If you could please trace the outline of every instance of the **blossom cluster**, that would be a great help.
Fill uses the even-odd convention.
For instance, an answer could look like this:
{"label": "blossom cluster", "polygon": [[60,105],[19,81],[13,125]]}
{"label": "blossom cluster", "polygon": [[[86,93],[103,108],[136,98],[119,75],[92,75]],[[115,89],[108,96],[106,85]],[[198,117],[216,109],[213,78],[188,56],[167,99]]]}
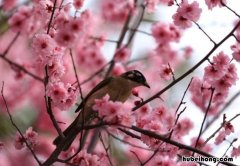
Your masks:
{"label": "blossom cluster", "polygon": [[[226,7],[227,11],[237,14],[227,6],[227,0],[206,0],[202,2],[194,0],[102,0],[93,2],[81,0],[37,0],[22,2],[15,0],[2,0],[0,7],[0,14],[4,19],[0,19],[0,69],[1,81],[4,81],[4,94],[7,104],[0,98],[0,111],[5,110],[7,105],[14,120],[19,118],[22,122],[34,126],[38,134],[30,126],[23,135],[17,134],[13,143],[18,151],[6,152],[6,150],[12,142],[8,142],[10,135],[0,133],[0,157],[5,165],[16,165],[10,160],[20,158],[31,158],[29,163],[35,163],[32,152],[43,162],[48,160],[50,156],[57,156],[54,162],[62,162],[66,164],[90,166],[95,165],[114,165],[119,163],[129,165],[144,165],[195,166],[197,163],[184,163],[179,160],[178,155],[190,156],[197,149],[209,154],[214,152],[210,143],[206,143],[202,135],[194,135],[190,133],[199,127],[189,114],[194,114],[196,110],[191,110],[192,106],[190,102],[194,102],[206,117],[202,122],[203,127],[208,120],[212,120],[220,114],[232,87],[237,83],[238,76],[236,63],[240,62],[240,28],[235,26],[240,23],[234,23],[235,28],[218,43],[211,36],[204,25],[200,24],[202,14],[208,7],[209,12],[217,8]],[[67,124],[72,122],[71,112],[79,102],[78,97],[82,100],[102,80],[109,76],[118,76],[127,71],[134,69],[142,71],[152,89],[138,87],[133,91],[127,102],[112,101],[108,94],[100,99],[96,99],[92,109],[97,112],[99,117],[90,122],[90,126],[102,120],[106,125],[101,128],[100,134],[94,129],[90,129],[88,134],[84,129],[79,139],[75,139],[75,145],[85,139],[84,147],[79,153],[71,146],[68,151],[53,155],[55,147],[52,142],[60,128],[67,128]],[[184,34],[196,25],[196,29],[214,45],[211,52],[194,65],[188,63],[195,59],[192,55],[198,54],[192,46],[192,37],[187,41],[190,45],[184,43]],[[237,136],[237,128],[233,123],[224,120],[221,124],[221,128],[212,142],[218,147],[223,146],[223,141]],[[179,103],[179,96],[172,92],[177,85],[180,90],[184,79],[190,74],[196,74],[192,71],[201,69],[200,65],[209,62],[204,68],[203,76],[194,76],[189,88],[184,95],[179,107],[175,108]],[[231,44],[232,56],[228,56],[225,50],[221,50],[222,44],[232,36],[236,39],[235,44]],[[240,156],[240,146],[232,142],[229,154],[236,158]],[[169,20],[165,21],[162,16],[158,17],[158,9],[165,11],[165,7],[171,14]],[[21,119],[21,110],[31,110],[34,116],[28,115]],[[165,141],[148,135],[150,131],[167,139]],[[96,137],[96,144],[92,151],[86,148],[91,145]],[[0,126],[8,130],[8,124],[0,121]],[[5,113],[1,111],[0,118],[7,119]],[[184,149],[180,147],[190,147],[193,151]],[[25,149],[30,148],[34,150],[30,153]],[[133,129],[143,129],[142,133]],[[191,100],[187,97],[190,90]],[[175,145],[167,142],[176,141]],[[18,165],[26,165],[27,161]],[[187,106],[180,112],[183,105]],[[49,111],[54,117],[49,117]],[[62,160],[71,157],[69,161]],[[219,53],[212,55],[219,49]],[[8,141],[1,140],[6,137]],[[138,40],[143,36],[144,40]],[[135,101],[136,97],[141,100]],[[99,135],[103,136],[100,141]]]}
{"label": "blossom cluster", "polygon": [[109,123],[112,124],[121,124],[126,126],[130,126],[133,124],[134,120],[132,115],[131,108],[130,106],[121,102],[116,101],[116,102],[111,101],[109,95],[107,95],[102,98],[103,99],[96,99],[95,104],[92,108],[98,112],[98,116],[104,120],[104,121]]}
{"label": "blossom cluster", "polygon": [[37,132],[33,131],[32,127],[29,127],[26,131],[24,135],[23,134],[24,138],[23,138],[18,132],[16,136],[14,146],[15,144],[15,148],[19,150],[25,147],[26,145],[26,141],[28,144],[28,145],[32,147],[36,145],[37,144],[37,140],[38,134]]}
{"label": "blossom cluster", "polygon": [[190,88],[190,90],[192,94],[192,99],[195,104],[203,110],[201,111],[206,111],[210,99],[211,93],[211,88],[215,89],[214,90],[211,105],[209,109],[209,113],[212,115],[216,114],[219,110],[225,99],[228,95],[230,87],[234,85],[235,85],[236,82],[238,78],[236,68],[234,64],[235,63],[231,63],[230,59],[227,55],[222,52],[219,53],[219,54],[213,57],[213,61],[207,66],[205,67],[204,72],[203,81],[199,78],[195,77],[192,82]]}

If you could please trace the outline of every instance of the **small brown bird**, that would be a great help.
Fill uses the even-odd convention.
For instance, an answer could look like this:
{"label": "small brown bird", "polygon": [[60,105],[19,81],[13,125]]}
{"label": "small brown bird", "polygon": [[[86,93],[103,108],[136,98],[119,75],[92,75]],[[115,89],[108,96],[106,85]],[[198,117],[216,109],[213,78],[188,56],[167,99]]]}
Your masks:
{"label": "small brown bird", "polygon": [[[100,82],[97,86],[93,88],[90,92],[84,99],[78,107],[75,112],[82,110],[77,117],[72,123],[63,133],[66,138],[69,134],[73,134],[72,135],[66,142],[64,146],[63,150],[67,150],[72,143],[76,137],[78,133],[72,131],[74,128],[82,126],[84,124],[88,124],[95,116],[96,118],[96,111],[91,110],[95,102],[95,99],[100,99],[106,95],[107,93],[110,97],[110,100],[115,101],[125,102],[131,94],[133,88],[140,86],[144,86],[150,88],[143,74],[140,72],[136,70],[132,70],[119,75],[121,76],[113,77],[109,77]],[[57,147],[60,142],[62,137],[58,136],[53,142]]]}

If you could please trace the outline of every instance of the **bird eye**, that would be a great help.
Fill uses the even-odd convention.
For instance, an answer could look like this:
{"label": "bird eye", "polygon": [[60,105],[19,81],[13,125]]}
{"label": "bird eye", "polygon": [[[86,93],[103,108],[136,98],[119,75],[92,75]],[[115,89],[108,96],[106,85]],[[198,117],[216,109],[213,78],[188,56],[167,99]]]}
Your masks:
{"label": "bird eye", "polygon": [[139,82],[144,82],[144,78],[143,75],[137,72],[135,72],[135,80],[137,80]]}

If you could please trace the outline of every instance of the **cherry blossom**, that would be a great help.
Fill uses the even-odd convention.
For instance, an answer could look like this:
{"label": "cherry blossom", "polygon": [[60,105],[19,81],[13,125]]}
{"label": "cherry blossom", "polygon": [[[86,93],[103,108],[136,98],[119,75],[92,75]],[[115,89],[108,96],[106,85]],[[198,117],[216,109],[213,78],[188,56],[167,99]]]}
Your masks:
{"label": "cherry blossom", "polygon": [[[240,131],[233,121],[238,120],[226,121],[226,116],[237,115],[237,110],[227,107],[231,100],[237,101],[233,94],[238,87],[238,63],[240,59],[240,45],[238,41],[240,35],[239,18],[231,18],[238,12],[225,0],[205,0],[205,4],[194,0],[144,0],[140,1],[132,0],[107,0],[95,1],[73,0],[69,1],[55,0],[35,0],[26,2],[13,0],[3,0],[0,9],[1,20],[0,31],[0,71],[3,93],[0,99],[0,119],[4,119],[0,124],[3,130],[0,143],[0,157],[2,165],[36,165],[36,160],[40,161],[42,165],[47,165],[45,162],[53,162],[48,165],[104,165],[141,165],[196,166],[197,163],[187,162],[182,162],[179,156],[198,156],[197,150],[201,150],[207,155],[217,156],[216,150],[230,148],[225,154],[239,159],[240,153],[240,147],[235,140],[235,134]],[[63,143],[55,146],[52,142],[60,134],[55,130],[59,127],[67,138],[64,131],[74,120],[78,115],[73,113],[78,105],[87,98],[88,94],[102,80],[110,76],[114,78],[129,70],[138,70],[143,72],[147,82],[151,85],[150,89],[141,86],[132,89],[132,92],[125,103],[111,100],[108,94],[102,98],[95,99],[92,109],[99,116],[88,123],[92,128],[87,132],[85,128],[77,135],[69,149],[63,152],[62,145],[69,140],[62,139]],[[229,12],[226,16],[231,20],[236,19],[231,25],[223,19],[208,20],[217,25],[229,24],[229,28],[221,36],[211,30],[205,16],[214,14],[211,10],[218,7],[218,11]],[[13,132],[12,125],[9,121],[9,115],[23,133],[16,133],[15,137],[10,136]],[[204,135],[198,136],[201,123],[204,127]],[[213,47],[201,49],[203,41]],[[212,137],[204,137],[212,134],[220,125],[221,129]],[[189,78],[193,77],[189,89],[187,89]],[[223,110],[224,118],[217,118]],[[84,145],[78,153],[80,142]],[[30,127],[23,132],[26,125],[35,127]],[[156,135],[160,138],[152,136],[149,131]],[[73,159],[65,160],[74,155]],[[52,114],[57,123],[53,121]],[[208,139],[206,145],[204,138]],[[126,87],[119,86],[122,90]],[[196,113],[201,118],[195,117]]]}
{"label": "cherry blossom", "polygon": [[29,23],[28,23],[30,16],[31,18],[31,13],[32,9],[31,7],[23,6],[17,10],[19,11],[15,13],[14,14],[11,18],[10,18],[8,22],[11,28],[14,32],[26,32],[26,29]]}
{"label": "cherry blossom", "polygon": [[231,153],[231,157],[236,157],[240,156],[240,146],[239,146],[236,148],[234,147]]}
{"label": "cherry blossom", "polygon": [[132,0],[118,0],[114,1],[110,0],[104,0],[102,4],[102,14],[104,19],[115,22],[120,22],[124,21],[127,17],[129,12],[131,12],[134,8],[134,1]]}
{"label": "cherry blossom", "polygon": [[234,133],[234,129],[231,123],[227,122],[224,122],[223,126],[223,130],[220,130],[220,131],[215,139],[215,142],[213,142],[217,145],[221,144],[225,139],[226,137],[232,133]]}
{"label": "cherry blossom", "polygon": [[76,90],[75,88],[68,84],[64,84],[63,82],[55,82],[53,83],[49,83],[47,89],[47,94],[51,99],[53,103],[53,105],[61,110],[66,110],[73,106],[76,101],[77,97]]}
{"label": "cherry blossom", "polygon": [[127,49],[129,48],[124,47],[122,48],[120,48],[117,50],[116,51],[114,59],[118,62],[124,62],[128,61],[131,54],[131,50]]}
{"label": "cherry blossom", "polygon": [[84,0],[74,0],[73,5],[76,9],[79,9],[83,6]]}
{"label": "cherry blossom", "polygon": [[93,107],[93,109],[97,111],[100,118],[103,118],[104,121],[111,123],[122,124],[128,126],[130,126],[133,122],[133,117],[131,117],[131,108],[127,105],[120,102],[114,102],[110,100],[109,99],[109,95],[107,95],[102,98],[103,99],[97,99],[95,100],[95,104]]}
{"label": "cherry blossom", "polygon": [[26,142],[30,145],[28,146],[35,146],[37,144],[37,140],[38,134],[37,132],[33,131],[32,127],[29,127],[26,131],[24,135],[23,136],[25,137],[22,137],[18,132],[15,138],[15,140],[14,144],[15,148],[19,150],[25,147],[27,145],[25,144]]}
{"label": "cherry blossom", "polygon": [[2,3],[3,9],[7,11],[8,10],[10,10],[15,7],[17,3],[16,4],[17,0],[3,0]]}
{"label": "cherry blossom", "polygon": [[234,44],[236,45],[232,45],[231,48],[233,52],[232,55],[235,60],[239,62],[240,60],[240,44]]}
{"label": "cherry blossom", "polygon": [[174,42],[178,41],[181,36],[180,30],[175,26],[170,24],[158,23],[157,23],[152,26],[152,33],[155,39],[158,44],[163,44],[164,42],[164,44],[174,41],[176,41]]}
{"label": "cherry blossom", "polygon": [[179,8],[177,10],[176,14],[173,15],[174,24],[184,29],[188,28],[192,26],[192,22],[191,21],[197,22],[199,20],[202,10],[199,6],[199,4],[195,1],[190,4],[189,5],[188,0],[184,0],[179,4]]}
{"label": "cherry blossom", "polygon": [[226,4],[226,0],[205,0],[205,2],[208,7],[208,9],[212,10],[213,8],[217,6],[221,7],[222,5],[222,1],[225,5]]}
{"label": "cherry blossom", "polygon": [[88,166],[92,166],[97,165],[95,166],[100,166],[102,163],[99,162],[99,156],[90,154],[88,153],[84,150],[85,151],[82,151],[73,159],[72,164],[77,165]]}
{"label": "cherry blossom", "polygon": [[53,52],[56,47],[57,46],[55,42],[49,35],[45,34],[37,34],[33,39],[32,46],[33,50],[37,55],[46,56],[51,56],[49,55],[53,54]]}
{"label": "cherry blossom", "polygon": [[173,72],[169,65],[162,65],[160,69],[160,74],[161,78],[165,79],[166,80],[170,80],[173,76]]}

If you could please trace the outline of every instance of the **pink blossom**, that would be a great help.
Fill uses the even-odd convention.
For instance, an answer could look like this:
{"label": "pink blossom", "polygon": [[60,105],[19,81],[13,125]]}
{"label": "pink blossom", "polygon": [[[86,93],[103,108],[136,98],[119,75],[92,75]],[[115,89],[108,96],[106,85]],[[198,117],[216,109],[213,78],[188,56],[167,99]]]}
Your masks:
{"label": "pink blossom", "polygon": [[92,40],[85,40],[85,42],[78,46],[76,49],[77,62],[80,68],[81,69],[87,72],[91,73],[96,71],[103,66],[106,62],[104,56],[101,51],[101,46],[98,41],[93,42]]}
{"label": "pink blossom", "polygon": [[155,107],[152,113],[155,120],[156,119],[162,121],[165,119],[167,119],[167,117],[169,113],[168,113],[166,108],[164,106],[160,106],[156,108]]}
{"label": "pink blossom", "polygon": [[114,58],[117,62],[124,62],[128,61],[131,55],[131,50],[129,48],[123,47],[121,48],[120,48],[117,50],[116,51]]}
{"label": "pink blossom", "polygon": [[222,77],[225,73],[215,67],[215,65],[211,65],[211,64],[207,66],[204,68],[204,80],[205,80],[210,83],[212,83],[216,81],[218,79]]}
{"label": "pink blossom", "polygon": [[153,13],[156,7],[159,3],[159,0],[145,0],[147,5],[147,12],[149,13]]}
{"label": "pink blossom", "polygon": [[143,106],[138,109],[135,113],[135,115],[137,119],[137,126],[142,128],[145,124],[146,125],[147,122],[148,124],[149,119],[144,117],[147,117],[149,115],[152,110],[152,107],[148,104],[147,104]]}
{"label": "pink blossom", "polygon": [[67,89],[65,87],[63,82],[58,82],[54,83],[49,83],[47,87],[47,94],[53,101],[58,100],[56,101],[60,100],[64,100],[66,98],[67,94]]}
{"label": "pink blossom", "polygon": [[192,26],[192,22],[189,20],[185,18],[181,15],[182,14],[178,12],[176,13],[172,16],[174,24],[177,26],[178,26],[183,29],[184,29],[188,28]]}
{"label": "pink blossom", "polygon": [[188,0],[183,0],[180,4],[179,8],[177,10],[176,14],[173,15],[174,24],[183,28],[183,29],[188,28],[192,25],[191,21],[197,22],[199,20],[202,10],[199,6],[199,4],[195,1],[190,4],[189,5]]}
{"label": "pink blossom", "polygon": [[102,2],[102,12],[103,18],[109,21],[116,22],[120,22],[124,21],[127,17],[129,12],[131,12],[134,8],[134,1],[132,0],[114,0],[116,1],[109,0],[105,0],[103,1]]}
{"label": "pink blossom", "polygon": [[193,52],[193,48],[189,46],[188,46],[184,48],[184,51],[183,56],[186,58],[190,58]]}
{"label": "pink blossom", "polygon": [[215,141],[214,144],[218,145],[222,143],[225,139],[226,135],[225,131],[221,130],[218,134],[216,138],[215,137]]}
{"label": "pink blossom", "polygon": [[238,62],[240,62],[240,44],[237,43],[237,44],[231,46],[232,51],[233,51],[232,55],[234,59]]}
{"label": "pink blossom", "polygon": [[83,6],[84,0],[74,0],[73,2],[73,6],[76,7],[74,8],[78,10]]}
{"label": "pink blossom", "polygon": [[231,85],[226,78],[227,77],[221,77],[223,78],[219,79],[212,83],[212,86],[215,88],[216,92],[226,92],[227,93]]}
{"label": "pink blossom", "polygon": [[[210,144],[205,144],[205,140],[201,138],[198,140],[197,148],[205,152],[210,153],[212,150],[212,148]],[[197,139],[196,137],[195,137],[191,139],[191,146],[194,147],[195,147],[195,146]]]}
{"label": "pink blossom", "polygon": [[237,69],[235,65],[236,64],[231,63],[229,66],[225,76],[229,84],[234,85],[235,85],[237,80],[238,80]]}
{"label": "pink blossom", "polygon": [[129,105],[124,104],[121,102],[114,102],[109,100],[109,95],[105,95],[102,99],[97,99],[95,100],[95,104],[93,107],[94,110],[98,111],[98,113],[99,117],[103,118],[104,121],[111,123],[121,124],[129,126],[131,126],[133,122],[133,117],[130,115],[132,114],[131,109],[129,106]]}
{"label": "pink blossom", "polygon": [[183,136],[188,134],[189,132],[193,127],[193,123],[189,118],[185,118],[179,121],[174,129],[174,135]]}
{"label": "pink blossom", "polygon": [[64,63],[62,58],[61,55],[54,55],[56,56],[52,56],[48,63],[48,69],[49,69],[48,73],[51,80],[51,81],[55,82],[53,81],[58,81],[65,73],[66,69],[63,63]]}
{"label": "pink blossom", "polygon": [[76,35],[79,35],[84,29],[84,25],[83,18],[82,20],[79,16],[78,18],[71,18],[67,24],[66,27],[67,25],[68,30]]}
{"label": "pink blossom", "polygon": [[10,10],[16,6],[17,2],[17,0],[3,0],[2,2],[2,6],[5,11],[6,11]]}
{"label": "pink blossom", "polygon": [[13,14],[13,15],[8,21],[9,24],[11,28],[14,32],[26,32],[26,28],[29,23],[29,18],[31,18],[31,13],[32,9],[31,7],[23,6],[19,8],[17,12]]}
{"label": "pink blossom", "polygon": [[239,157],[240,155],[240,144],[236,149],[234,146],[231,152],[231,157]]}
{"label": "pink blossom", "polygon": [[31,145],[36,145],[37,141],[38,133],[32,130],[34,129],[31,127],[30,127],[26,130],[25,135],[25,137],[27,141],[31,143]]}
{"label": "pink blossom", "polygon": [[116,63],[112,71],[112,75],[114,76],[118,76],[123,73],[127,71],[126,70],[122,63],[118,62],[119,63]]}
{"label": "pink blossom", "polygon": [[73,158],[72,163],[72,164],[76,165],[87,166],[99,166],[104,163],[100,163],[99,160],[100,159],[98,155],[92,154],[87,153],[86,150],[81,150],[79,154],[75,157]]}
{"label": "pink blossom", "polygon": [[62,82],[55,82],[53,83],[49,83],[47,87],[47,95],[51,98],[53,105],[61,110],[66,110],[73,106],[76,101],[77,97],[76,93],[76,89],[72,86],[69,84],[65,84]]}
{"label": "pink blossom", "polygon": [[213,101],[212,99],[213,103],[219,104],[222,104],[225,99],[227,98],[228,94],[228,93],[221,91],[217,92],[215,92],[213,97]]}
{"label": "pink blossom", "polygon": [[71,47],[74,43],[76,39],[76,37],[70,30],[65,28],[62,28],[56,33],[55,38],[55,39],[59,46],[67,47]]}
{"label": "pink blossom", "polygon": [[225,72],[225,70],[227,70],[230,63],[230,59],[227,55],[222,52],[219,53],[219,54],[213,57],[213,63],[214,67],[218,70],[222,70],[220,71]]}
{"label": "pink blossom", "polygon": [[26,140],[29,146],[35,146],[37,144],[37,140],[38,134],[37,132],[33,131],[32,127],[29,127],[26,131],[24,135],[23,133],[23,138],[18,132],[15,138],[15,140],[14,144],[15,148],[19,150],[25,147],[26,146],[25,144]]}
{"label": "pink blossom", "polygon": [[43,21],[46,22],[44,21],[48,21],[52,12],[53,6],[53,2],[49,0],[40,0],[39,2],[35,2],[34,5],[35,15]]}
{"label": "pink blossom", "polygon": [[202,11],[201,7],[200,9],[199,6],[199,5],[197,1],[195,1],[190,4],[189,5],[188,0],[183,0],[180,5],[180,7],[179,7],[177,12],[181,13],[183,17],[191,21],[196,21],[194,22],[198,21],[199,18]]}
{"label": "pink blossom", "polygon": [[213,142],[217,145],[218,145],[224,141],[226,137],[227,136],[231,134],[232,133],[234,133],[234,129],[233,125],[229,122],[224,122],[223,127],[223,129],[219,132],[217,137],[215,138],[215,142]]}
{"label": "pink blossom", "polygon": [[45,56],[53,54],[54,48],[55,50],[56,45],[55,41],[47,34],[36,34],[34,38],[33,37],[32,45],[33,51],[37,54],[41,54],[39,55]]}
{"label": "pink blossom", "polygon": [[25,143],[24,140],[24,139],[18,132],[17,135],[16,134],[14,145],[17,150],[19,150],[23,148]]}
{"label": "pink blossom", "polygon": [[225,122],[223,126],[226,133],[226,135],[231,135],[229,134],[234,133],[234,129],[233,125],[229,122]]}
{"label": "pink blossom", "polygon": [[169,6],[175,5],[174,4],[174,0],[158,0],[161,2],[159,3],[165,4]]}
{"label": "pink blossom", "polygon": [[181,36],[181,34],[178,28],[175,26],[171,24],[158,23],[154,24],[153,23],[152,29],[151,27],[152,33],[155,39],[158,44],[166,44],[173,41],[176,42],[178,41]]}
{"label": "pink blossom", "polygon": [[171,66],[167,65],[163,65],[165,64],[161,65],[160,70],[160,74],[161,78],[166,79],[164,80],[168,80],[172,79],[173,75],[173,69],[169,67]]}
{"label": "pink blossom", "polygon": [[210,9],[210,10],[215,7],[217,6],[221,7],[222,5],[222,1],[225,5],[226,4],[226,0],[205,0],[205,4],[209,7],[207,8]]}
{"label": "pink blossom", "polygon": [[191,84],[189,89],[192,94],[192,98],[191,96],[193,102],[199,107],[200,107],[200,108],[205,110],[205,105],[204,101],[208,101],[210,96],[210,92],[209,89],[211,86],[210,84],[205,81],[204,82],[200,79],[196,77],[194,77]]}

